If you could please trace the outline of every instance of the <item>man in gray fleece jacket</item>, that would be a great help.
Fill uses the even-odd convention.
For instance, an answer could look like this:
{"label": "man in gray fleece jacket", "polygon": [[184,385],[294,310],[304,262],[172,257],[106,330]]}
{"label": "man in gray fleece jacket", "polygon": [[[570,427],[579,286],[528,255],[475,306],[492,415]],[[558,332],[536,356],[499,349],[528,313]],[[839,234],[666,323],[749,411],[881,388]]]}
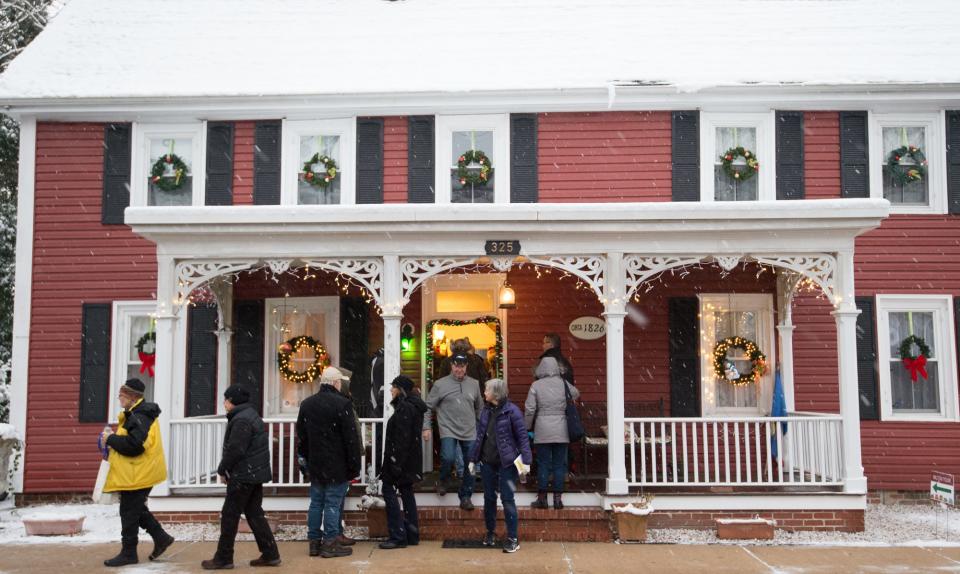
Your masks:
{"label": "man in gray fleece jacket", "polygon": [[[440,438],[441,469],[436,493],[441,496],[445,495],[458,448],[466,461],[476,438],[476,423],[483,406],[483,399],[478,381],[466,375],[468,359],[464,354],[457,354],[452,357],[451,374],[436,381],[431,389],[425,402],[428,407],[423,426],[423,437],[425,441],[431,440],[433,412],[436,412]],[[465,468],[459,490],[460,507],[465,510],[473,510],[474,506],[471,500],[475,478],[469,470]]]}

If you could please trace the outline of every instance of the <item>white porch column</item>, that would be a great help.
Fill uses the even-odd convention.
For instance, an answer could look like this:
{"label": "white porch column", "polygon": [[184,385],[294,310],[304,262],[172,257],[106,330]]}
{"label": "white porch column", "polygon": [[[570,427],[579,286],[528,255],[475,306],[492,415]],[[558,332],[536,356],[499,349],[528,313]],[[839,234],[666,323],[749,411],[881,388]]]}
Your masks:
{"label": "white porch column", "polygon": [[233,304],[233,284],[226,281],[218,281],[210,286],[216,297],[218,310],[218,324],[217,337],[218,341],[217,360],[217,388],[215,401],[217,414],[226,415],[221,398],[231,381],[231,359],[230,355],[232,334]]}
{"label": "white porch column", "polygon": [[837,255],[837,288],[838,298],[836,309],[833,313],[837,326],[837,341],[840,413],[843,420],[844,487],[845,492],[866,494],[867,490],[867,482],[863,472],[861,452],[856,329],[856,321],[860,312],[855,306],[853,251],[841,251]]}
{"label": "white porch column", "polygon": [[384,323],[384,381],[382,401],[384,406],[383,415],[385,421],[392,414],[390,386],[390,382],[400,373],[401,348],[400,344],[403,302],[402,297],[402,275],[400,270],[399,257],[395,255],[385,255],[383,259],[382,297],[383,301],[382,316]]}
{"label": "white porch column", "polygon": [[[172,452],[171,420],[174,416],[173,387],[178,378],[174,376],[176,359],[175,354],[175,338],[178,331],[177,326],[179,315],[184,309],[174,305],[176,281],[175,261],[170,256],[158,256],[158,276],[156,331],[155,362],[155,388],[154,397],[161,410],[159,425],[169,472],[171,458],[177,453]],[[169,482],[166,481],[154,487],[152,496],[166,496],[170,494]]]}
{"label": "white porch column", "polygon": [[777,327],[779,337],[780,349],[780,368],[786,406],[788,412],[795,412],[794,371],[794,362],[793,333],[795,329],[789,308],[783,316],[782,322]]}
{"label": "white porch column", "polygon": [[607,253],[604,277],[604,312],[606,335],[607,407],[608,443],[608,476],[606,486],[607,494],[628,494],[625,458],[625,446],[623,440],[617,440],[622,434],[624,422],[624,344],[623,331],[626,303],[624,299],[625,289],[625,282],[622,253]]}

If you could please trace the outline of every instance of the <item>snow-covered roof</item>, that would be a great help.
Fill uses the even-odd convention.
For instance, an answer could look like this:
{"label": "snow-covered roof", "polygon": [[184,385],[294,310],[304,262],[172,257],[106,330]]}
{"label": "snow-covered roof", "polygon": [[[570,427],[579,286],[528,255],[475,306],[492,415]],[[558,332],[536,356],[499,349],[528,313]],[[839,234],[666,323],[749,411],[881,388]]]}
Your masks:
{"label": "snow-covered roof", "polygon": [[612,84],[666,84],[688,91],[718,86],[753,84],[857,85],[875,83],[960,83],[960,2],[949,0],[668,0],[140,0],[71,0],[0,79],[0,99],[93,98],[424,93],[607,88]]}

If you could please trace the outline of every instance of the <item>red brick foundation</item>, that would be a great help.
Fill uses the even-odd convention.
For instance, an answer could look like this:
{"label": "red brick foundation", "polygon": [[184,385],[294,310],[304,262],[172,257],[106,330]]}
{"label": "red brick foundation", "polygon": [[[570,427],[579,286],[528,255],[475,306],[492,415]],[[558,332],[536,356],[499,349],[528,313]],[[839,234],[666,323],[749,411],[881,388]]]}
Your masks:
{"label": "red brick foundation", "polygon": [[718,518],[751,518],[756,517],[775,520],[777,529],[789,531],[827,531],[860,532],[864,531],[864,512],[860,510],[758,511],[742,510],[744,511],[656,511],[649,517],[649,528],[658,529],[714,529]]}

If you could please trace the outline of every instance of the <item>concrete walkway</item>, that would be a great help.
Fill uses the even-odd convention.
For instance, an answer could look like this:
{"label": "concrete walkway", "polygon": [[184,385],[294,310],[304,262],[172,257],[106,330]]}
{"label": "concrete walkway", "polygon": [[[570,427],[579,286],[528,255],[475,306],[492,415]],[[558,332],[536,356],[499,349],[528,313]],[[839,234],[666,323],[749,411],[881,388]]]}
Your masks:
{"label": "concrete walkway", "polygon": [[[309,558],[306,542],[282,542],[280,546],[284,563],[280,568],[249,568],[248,561],[256,556],[255,543],[238,542],[235,569],[250,572],[284,572],[418,574],[463,574],[493,572],[497,574],[574,573],[606,574],[624,572],[722,574],[799,573],[960,572],[960,548],[764,546],[760,547],[717,545],[634,545],[571,543],[523,543],[519,553],[507,556],[498,550],[442,549],[439,542],[431,541],[404,550],[382,551],[372,542],[357,543],[352,557],[333,559]],[[101,560],[114,555],[120,544],[55,545],[51,544],[7,545],[0,549],[0,573],[67,574],[106,571]],[[175,544],[162,561],[146,562],[116,570],[127,574],[201,572],[200,561],[211,557],[215,549],[215,542],[186,542]],[[151,544],[141,544],[141,557],[145,560]]]}

